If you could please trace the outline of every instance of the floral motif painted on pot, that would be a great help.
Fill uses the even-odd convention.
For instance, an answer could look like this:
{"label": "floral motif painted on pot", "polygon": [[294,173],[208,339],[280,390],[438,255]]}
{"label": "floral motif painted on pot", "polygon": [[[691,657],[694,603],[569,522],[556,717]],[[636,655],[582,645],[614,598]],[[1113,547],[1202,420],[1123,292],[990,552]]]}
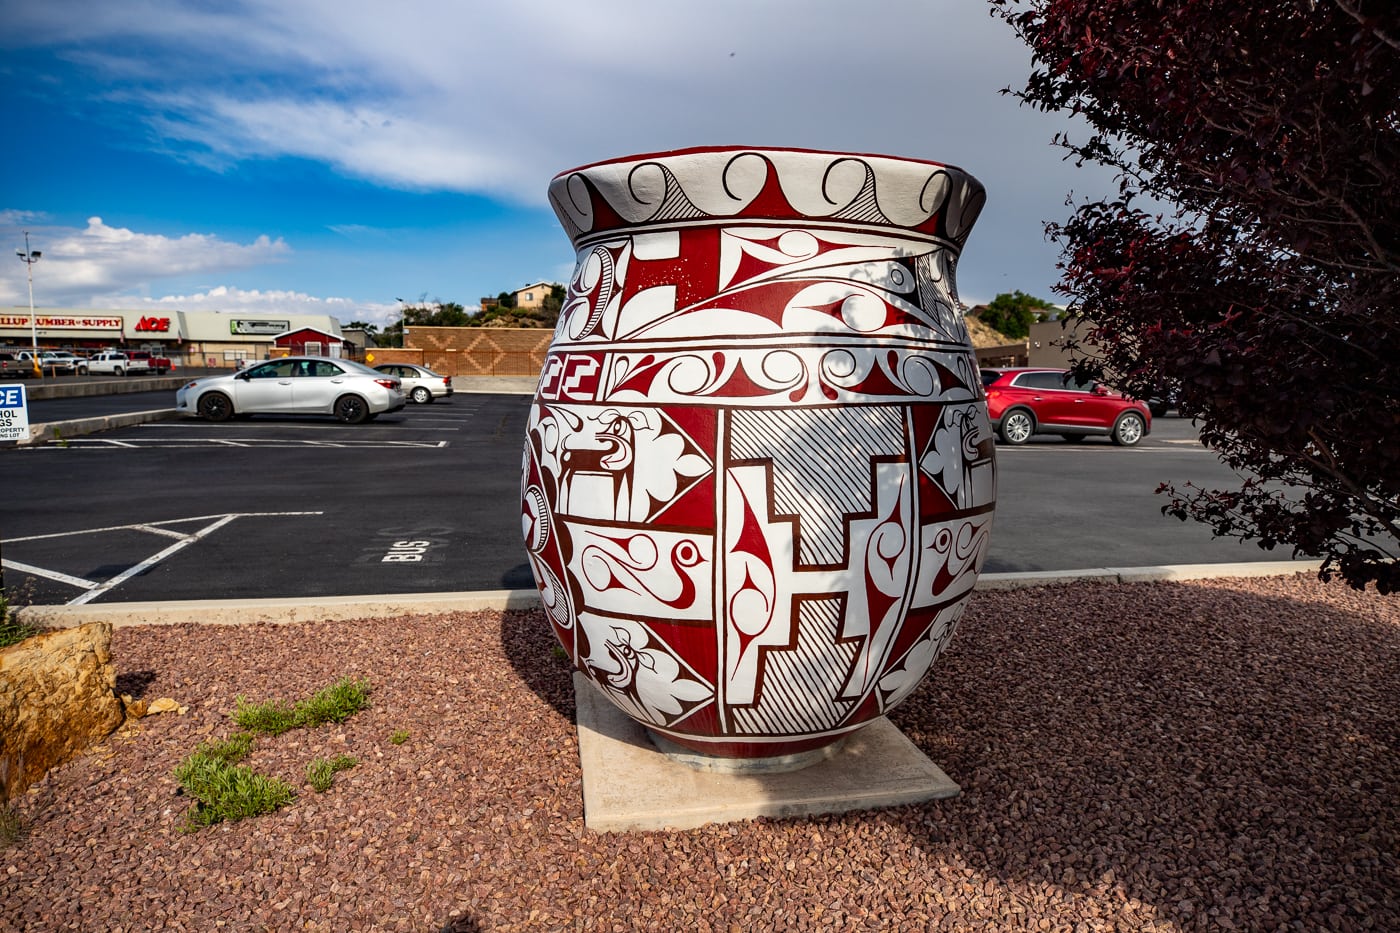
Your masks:
{"label": "floral motif painted on pot", "polygon": [[986,554],[995,498],[993,441],[976,363],[954,290],[954,265],[984,199],[982,185],[961,170],[929,161],[799,150],[722,148],[634,156],[563,172],[550,185],[550,199],[577,252],[577,265],[531,408],[524,456],[522,522],[529,558],[555,633],[574,661],[620,709],[665,739],[710,755],[746,759],[794,755],[827,746],[890,710],[916,687],[952,636]]}

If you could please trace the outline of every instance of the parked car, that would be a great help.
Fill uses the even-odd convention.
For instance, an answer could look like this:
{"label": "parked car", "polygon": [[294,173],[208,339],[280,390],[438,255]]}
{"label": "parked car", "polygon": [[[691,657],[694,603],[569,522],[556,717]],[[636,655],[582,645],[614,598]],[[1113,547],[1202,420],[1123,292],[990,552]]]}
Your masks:
{"label": "parked car", "polygon": [[1144,403],[1124,397],[1101,384],[1077,382],[1065,369],[1010,368],[982,370],[982,379],[987,400],[989,416],[1003,442],[1014,445],[1024,444],[1035,434],[1057,434],[1072,442],[1093,435],[1108,435],[1116,445],[1129,446],[1136,444],[1151,431],[1151,413]]}
{"label": "parked car", "polygon": [[19,361],[14,353],[6,352],[0,352],[0,378],[28,378],[35,375],[32,363]]}
{"label": "parked car", "polygon": [[440,374],[427,367],[415,364],[391,363],[373,367],[379,372],[399,377],[402,382],[405,394],[414,402],[420,404],[431,403],[434,399],[451,397],[454,391],[451,382],[451,378]]}
{"label": "parked car", "polygon": [[99,374],[121,376],[137,374],[144,375],[150,372],[149,360],[132,358],[126,351],[106,350],[78,363],[77,370],[79,374]]}
{"label": "parked car", "polygon": [[196,378],[176,391],[176,409],[181,414],[218,421],[258,414],[326,414],[346,423],[358,423],[404,408],[406,401],[400,380],[350,360],[318,357],[294,356],[255,364],[234,373]]}
{"label": "parked car", "polygon": [[47,369],[52,368],[56,373],[71,374],[76,372],[79,364],[87,359],[67,351],[42,351],[42,365]]}
{"label": "parked car", "polygon": [[129,351],[128,356],[134,360],[140,359],[146,361],[150,370],[158,374],[163,374],[173,369],[173,364],[170,359],[154,354],[148,351]]}
{"label": "parked car", "polygon": [[[44,374],[52,375],[63,374],[71,374],[76,368],[71,354],[47,350],[40,350],[37,355],[38,364]],[[17,361],[33,370],[36,356],[33,350],[18,350],[13,354]]]}
{"label": "parked car", "polygon": [[1145,401],[1153,417],[1162,417],[1170,410],[1179,408],[1179,393],[1174,389],[1163,389]]}

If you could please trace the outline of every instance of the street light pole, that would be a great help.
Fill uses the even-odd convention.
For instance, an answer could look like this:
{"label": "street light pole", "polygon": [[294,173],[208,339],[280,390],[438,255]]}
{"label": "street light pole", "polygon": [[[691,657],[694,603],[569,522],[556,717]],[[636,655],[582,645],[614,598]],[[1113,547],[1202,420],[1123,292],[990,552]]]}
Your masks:
{"label": "street light pole", "polygon": [[400,325],[400,349],[406,348],[406,329],[406,306],[403,298],[396,298],[400,305],[401,314]]}
{"label": "street light pole", "polygon": [[26,264],[27,269],[30,321],[31,323],[32,363],[42,379],[43,372],[39,360],[39,354],[37,340],[37,322],[34,305],[33,292],[32,265],[41,259],[42,252],[30,249],[28,231],[24,231],[25,243],[24,251],[16,251],[17,256]]}

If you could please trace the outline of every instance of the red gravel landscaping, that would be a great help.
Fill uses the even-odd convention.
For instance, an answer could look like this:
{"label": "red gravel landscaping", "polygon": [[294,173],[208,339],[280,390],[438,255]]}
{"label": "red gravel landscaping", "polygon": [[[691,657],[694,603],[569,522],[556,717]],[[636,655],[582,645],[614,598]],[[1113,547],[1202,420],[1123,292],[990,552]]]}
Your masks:
{"label": "red gravel landscaping", "polygon": [[[711,825],[694,831],[598,834],[584,828],[571,679],[539,614],[490,612],[288,625],[132,627],[114,633],[119,693],[177,699],[189,712],[139,719],[81,758],[55,770],[13,804],[29,835],[0,852],[0,930],[237,930],[1033,930],[1037,931],[1400,930],[1400,776],[1400,600],[1298,577],[1120,585],[1083,584],[976,593],[957,637],[929,680],[890,718],[964,789],[955,800],[817,818]],[[189,804],[171,772],[202,740],[230,735],[235,698],[297,700],[346,675],[372,681],[371,706],[343,723],[261,739],[246,764],[296,785],[298,800],[278,813],[182,833]],[[345,754],[359,760],[321,794],[303,782],[309,760]]]}

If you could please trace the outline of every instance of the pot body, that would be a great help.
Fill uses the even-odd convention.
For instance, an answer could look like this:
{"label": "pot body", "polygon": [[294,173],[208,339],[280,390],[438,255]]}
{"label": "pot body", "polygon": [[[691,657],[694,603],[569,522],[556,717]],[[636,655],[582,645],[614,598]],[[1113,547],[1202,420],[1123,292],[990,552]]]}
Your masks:
{"label": "pot body", "polygon": [[908,697],[952,636],[987,550],[995,497],[994,446],[976,362],[956,298],[954,264],[985,196],[977,180],[952,166],[889,157],[775,149],[699,149],[632,157],[562,172],[550,185],[550,199],[577,252],[577,265],[531,408],[523,464],[522,522],[528,554],[554,632],[572,659],[622,711],[673,743],[715,756],[750,760],[800,754],[836,742]]}

